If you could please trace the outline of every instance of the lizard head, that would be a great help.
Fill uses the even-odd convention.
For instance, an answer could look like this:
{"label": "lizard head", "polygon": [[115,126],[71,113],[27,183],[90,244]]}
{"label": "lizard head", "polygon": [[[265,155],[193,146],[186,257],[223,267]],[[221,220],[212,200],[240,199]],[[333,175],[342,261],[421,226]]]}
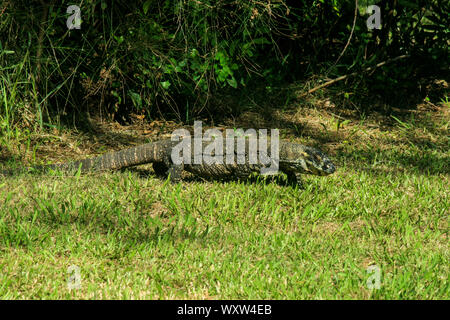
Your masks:
{"label": "lizard head", "polygon": [[297,172],[314,175],[323,176],[331,174],[335,172],[336,167],[328,156],[321,151],[314,148],[301,145],[296,145],[291,147],[288,158],[286,164]]}

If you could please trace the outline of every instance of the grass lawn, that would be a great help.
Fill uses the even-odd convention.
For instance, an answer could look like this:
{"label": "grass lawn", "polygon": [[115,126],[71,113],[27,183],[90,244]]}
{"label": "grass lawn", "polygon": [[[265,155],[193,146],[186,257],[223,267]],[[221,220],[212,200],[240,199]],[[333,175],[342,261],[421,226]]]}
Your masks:
{"label": "grass lawn", "polygon": [[[448,244],[449,200],[449,136],[448,105],[438,112],[422,112],[423,118],[409,116],[360,120],[354,119],[340,123],[330,114],[312,110],[307,117],[303,114],[285,115],[293,121],[302,118],[307,125],[300,135],[291,127],[281,130],[283,138],[321,147],[338,165],[337,173],[326,177],[305,176],[306,189],[262,181],[208,182],[189,179],[174,185],[160,179],[143,169],[65,177],[59,174],[0,177],[0,299],[120,299],[124,298],[139,299],[449,299],[449,248]],[[80,287],[70,289],[68,285],[76,285],[69,277],[79,273]],[[380,273],[379,287],[367,282],[377,277],[377,269]]]}

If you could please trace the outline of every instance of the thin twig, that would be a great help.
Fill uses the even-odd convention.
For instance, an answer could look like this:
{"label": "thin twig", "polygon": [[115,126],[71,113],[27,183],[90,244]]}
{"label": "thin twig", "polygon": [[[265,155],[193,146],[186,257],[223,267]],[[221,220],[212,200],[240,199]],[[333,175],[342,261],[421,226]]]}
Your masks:
{"label": "thin twig", "polygon": [[328,74],[331,69],[335,66],[342,57],[349,45],[353,35],[356,23],[357,14],[358,10],[358,0],[355,0],[355,5],[354,18],[352,27],[351,32],[348,39],[346,44],[344,48],[337,59],[334,63],[329,69],[326,74]]}
{"label": "thin twig", "polygon": [[3,15],[9,4],[9,2],[6,2],[6,3],[0,14],[0,17]]}
{"label": "thin twig", "polygon": [[[307,92],[300,95],[300,97],[301,97],[314,92],[322,88],[326,87],[330,85],[348,78],[349,77],[357,75],[361,73],[360,71],[341,76],[332,80],[326,82],[318,86],[311,89]],[[403,55],[381,62],[374,66],[364,69],[363,72],[367,72],[375,69],[389,63],[402,59],[409,57],[411,57],[408,55]]]}

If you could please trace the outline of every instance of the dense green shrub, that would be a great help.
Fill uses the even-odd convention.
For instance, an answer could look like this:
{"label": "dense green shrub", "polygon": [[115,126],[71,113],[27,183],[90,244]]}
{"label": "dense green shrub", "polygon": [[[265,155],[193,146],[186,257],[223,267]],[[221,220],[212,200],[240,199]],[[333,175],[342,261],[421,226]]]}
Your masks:
{"label": "dense green shrub", "polygon": [[[361,70],[361,77],[353,78],[353,89],[364,97],[374,93],[397,95],[399,87],[416,88],[420,78],[448,71],[449,1],[401,0],[378,1],[382,11],[382,30],[367,30],[365,9],[369,3],[359,1],[359,10],[354,20],[355,5],[353,1],[331,0],[272,0],[176,0],[117,1],[95,0],[80,1],[82,22],[81,29],[68,30],[66,23],[68,16],[66,9],[73,1],[56,1],[50,0],[32,1],[3,1],[0,7],[0,88],[2,96],[0,100],[0,123],[11,128],[20,122],[32,128],[51,126],[62,116],[76,114],[80,111],[105,112],[121,119],[131,113],[145,114],[149,117],[161,116],[189,121],[208,110],[214,117],[214,105],[210,105],[211,97],[235,90],[244,91],[256,82],[267,86],[275,83],[305,79],[316,73],[330,78]],[[390,58],[405,54],[410,55],[409,60],[385,66],[369,74],[362,72],[365,68]]]}

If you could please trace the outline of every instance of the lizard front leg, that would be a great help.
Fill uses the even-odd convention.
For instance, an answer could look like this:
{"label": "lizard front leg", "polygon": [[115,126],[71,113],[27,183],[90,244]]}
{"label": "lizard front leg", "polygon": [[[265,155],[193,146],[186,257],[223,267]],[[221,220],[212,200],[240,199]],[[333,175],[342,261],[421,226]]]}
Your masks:
{"label": "lizard front leg", "polygon": [[293,186],[297,185],[300,189],[304,189],[304,186],[303,181],[301,177],[301,173],[289,171],[287,174],[288,184],[292,185]]}

